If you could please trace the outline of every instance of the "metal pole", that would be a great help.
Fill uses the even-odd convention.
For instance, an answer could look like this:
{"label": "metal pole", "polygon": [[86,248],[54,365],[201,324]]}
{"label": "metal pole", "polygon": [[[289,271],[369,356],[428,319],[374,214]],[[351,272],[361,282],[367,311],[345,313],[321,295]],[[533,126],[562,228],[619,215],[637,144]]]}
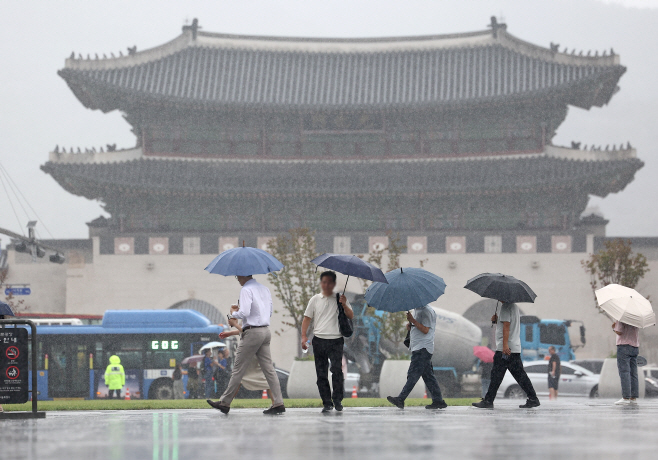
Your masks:
{"label": "metal pole", "polygon": [[29,320],[24,320],[30,326],[31,330],[31,341],[32,347],[31,352],[32,384],[32,413],[36,415],[37,411],[38,411],[37,406],[38,393],[37,390],[37,352],[36,331],[36,327],[34,323]]}

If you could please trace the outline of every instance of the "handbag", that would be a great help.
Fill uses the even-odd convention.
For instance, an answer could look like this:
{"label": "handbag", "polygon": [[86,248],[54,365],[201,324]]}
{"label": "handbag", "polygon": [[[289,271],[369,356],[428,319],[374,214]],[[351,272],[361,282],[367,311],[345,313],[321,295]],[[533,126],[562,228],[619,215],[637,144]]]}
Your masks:
{"label": "handbag", "polygon": [[339,330],[341,334],[345,337],[351,337],[353,334],[353,325],[351,320],[347,317],[343,306],[339,300],[340,294],[336,293],[336,297],[338,308],[338,314]]}
{"label": "handbag", "polygon": [[410,348],[410,328],[407,332],[406,336],[403,342],[404,345],[408,348]]}

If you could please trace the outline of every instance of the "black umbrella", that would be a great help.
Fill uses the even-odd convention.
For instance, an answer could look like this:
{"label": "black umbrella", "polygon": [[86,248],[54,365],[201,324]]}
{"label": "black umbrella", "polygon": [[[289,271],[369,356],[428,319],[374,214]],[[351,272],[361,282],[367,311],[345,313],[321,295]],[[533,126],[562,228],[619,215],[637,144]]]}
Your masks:
{"label": "black umbrella", "polygon": [[483,273],[470,279],[464,287],[478,294],[483,297],[494,299],[504,303],[525,302],[533,303],[537,296],[533,291],[526,283],[511,276],[498,273]]}
{"label": "black umbrella", "polygon": [[[318,266],[332,270],[348,276],[348,281],[350,276],[354,276],[359,278],[389,284],[381,269],[367,262],[356,256],[352,255],[325,253],[315,258],[311,262]],[[347,285],[346,281],[344,293]]]}
{"label": "black umbrella", "polygon": [[[526,283],[511,276],[498,273],[484,273],[469,279],[464,287],[478,294],[483,297],[497,300],[504,303],[527,302],[534,303],[534,300],[537,296]],[[497,314],[498,303],[495,312]],[[494,323],[492,321],[492,328]]]}

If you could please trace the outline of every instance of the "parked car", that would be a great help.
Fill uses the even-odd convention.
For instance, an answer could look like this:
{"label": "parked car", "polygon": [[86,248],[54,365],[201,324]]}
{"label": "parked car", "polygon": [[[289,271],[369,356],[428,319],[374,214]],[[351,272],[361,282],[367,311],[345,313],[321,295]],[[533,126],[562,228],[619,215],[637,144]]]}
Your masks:
{"label": "parked car", "polygon": [[605,360],[603,359],[583,359],[579,360],[574,360],[570,361],[570,363],[577,365],[586,369],[594,373],[595,374],[600,375],[603,364]]}
{"label": "parked car", "polygon": [[643,370],[645,377],[645,397],[658,397],[658,367],[644,367]]}
{"label": "parked car", "polygon": [[[570,362],[563,362],[561,365],[561,374],[559,386],[559,396],[586,396],[594,398],[598,396],[598,390],[599,376],[591,371]],[[544,360],[540,361],[531,361],[524,364],[525,369],[539,397],[540,396],[548,396],[548,362]],[[497,394],[497,397],[514,398],[526,398],[525,393],[519,386],[509,372],[507,372]]]}

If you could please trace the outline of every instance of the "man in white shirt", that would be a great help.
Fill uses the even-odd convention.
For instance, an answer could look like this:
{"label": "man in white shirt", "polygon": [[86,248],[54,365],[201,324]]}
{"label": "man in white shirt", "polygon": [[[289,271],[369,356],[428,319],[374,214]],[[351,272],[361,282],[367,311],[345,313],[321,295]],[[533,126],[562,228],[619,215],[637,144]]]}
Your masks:
{"label": "man in white shirt", "polygon": [[475,407],[485,409],[493,409],[493,402],[507,370],[527,395],[527,403],[518,407],[523,408],[539,407],[540,403],[532,384],[525,371],[521,355],[520,324],[520,312],[518,306],[514,303],[501,302],[500,315],[494,315],[491,319],[493,323],[497,323],[496,332],[496,349],[490,381],[489,390],[483,399],[477,403],[471,403]]}
{"label": "man in white shirt", "polygon": [[[342,369],[342,363],[344,340],[339,328],[338,316],[339,300],[347,317],[352,320],[354,313],[344,294],[337,298],[333,291],[336,284],[336,274],[331,271],[325,271],[320,275],[321,293],[311,297],[305,312],[302,327],[302,349],[308,349],[308,342],[307,333],[312,320],[313,324],[312,332],[314,336],[312,340],[314,354],[318,388],[323,404],[322,413],[330,412],[334,407],[339,411],[343,410],[342,401],[344,394],[344,377]],[[329,362],[332,375],[333,393],[330,386],[328,378]]]}
{"label": "man in white shirt", "polygon": [[242,320],[242,328],[241,339],[236,352],[232,373],[227,388],[218,402],[207,399],[208,404],[226,414],[229,412],[231,403],[240,386],[243,377],[247,371],[254,355],[258,360],[269,386],[273,401],[272,407],[263,412],[267,415],[277,415],[285,412],[280,383],[272,362],[270,349],[271,335],[269,328],[271,316],[273,312],[272,299],[269,289],[256,281],[250,276],[236,276],[242,287],[238,304],[231,307],[232,315],[229,320],[229,326],[236,327],[238,318]]}

